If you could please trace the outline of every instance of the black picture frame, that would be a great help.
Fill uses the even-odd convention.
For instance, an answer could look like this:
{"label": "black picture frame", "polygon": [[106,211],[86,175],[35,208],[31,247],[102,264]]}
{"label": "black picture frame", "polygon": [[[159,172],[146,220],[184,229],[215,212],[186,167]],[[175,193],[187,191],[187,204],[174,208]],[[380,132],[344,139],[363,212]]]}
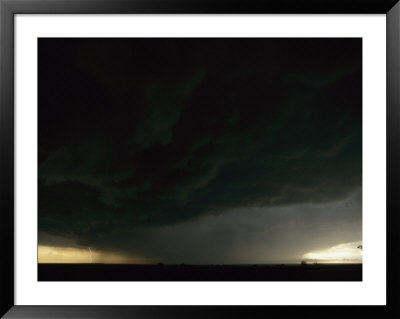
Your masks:
{"label": "black picture frame", "polygon": [[[400,88],[399,60],[400,38],[400,3],[396,0],[272,0],[262,1],[250,0],[222,1],[200,0],[189,1],[181,0],[99,0],[49,0],[45,1],[33,0],[0,0],[0,26],[1,30],[0,65],[0,216],[1,225],[0,238],[2,244],[0,284],[0,314],[6,318],[175,318],[194,318],[223,317],[236,318],[273,317],[291,317],[304,318],[312,316],[319,316],[327,318],[351,318],[370,314],[374,318],[393,318],[399,316],[398,299],[399,271],[396,265],[399,238],[398,234],[399,220],[397,216],[399,209],[399,164],[400,110],[399,106]],[[123,13],[182,14],[276,14],[280,13],[291,14],[305,13],[310,14],[385,14],[387,23],[387,146],[387,306],[381,306],[151,306],[23,306],[14,304],[14,122],[14,18],[16,14],[44,14],[42,13],[57,14],[119,14]]]}

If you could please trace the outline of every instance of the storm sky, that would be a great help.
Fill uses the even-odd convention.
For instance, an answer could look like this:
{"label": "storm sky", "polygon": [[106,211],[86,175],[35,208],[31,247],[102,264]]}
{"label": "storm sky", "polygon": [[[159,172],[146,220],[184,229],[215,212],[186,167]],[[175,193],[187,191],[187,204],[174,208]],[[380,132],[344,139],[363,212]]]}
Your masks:
{"label": "storm sky", "polygon": [[[94,256],[97,262],[190,263],[202,264],[298,262],[307,253],[345,244],[352,247],[362,240],[362,39],[274,38],[179,38],[61,39],[40,38],[38,44],[39,115],[38,132],[38,191],[39,261],[54,260],[49,257],[62,256],[61,262],[88,262]],[[88,246],[94,252],[89,258]]]}

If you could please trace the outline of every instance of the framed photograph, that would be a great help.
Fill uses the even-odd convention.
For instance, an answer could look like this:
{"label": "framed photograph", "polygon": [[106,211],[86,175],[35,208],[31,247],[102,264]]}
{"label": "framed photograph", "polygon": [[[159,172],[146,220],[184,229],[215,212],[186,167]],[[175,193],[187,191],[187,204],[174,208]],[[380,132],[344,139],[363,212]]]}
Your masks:
{"label": "framed photograph", "polygon": [[205,1],[0,1],[1,32],[0,199],[3,251],[1,262],[1,314],[6,318],[178,318],[284,316],[308,317],[312,315],[349,318],[364,313],[387,319],[399,314],[396,270],[398,190],[399,83],[399,3],[392,1],[242,1],[212,4]]}

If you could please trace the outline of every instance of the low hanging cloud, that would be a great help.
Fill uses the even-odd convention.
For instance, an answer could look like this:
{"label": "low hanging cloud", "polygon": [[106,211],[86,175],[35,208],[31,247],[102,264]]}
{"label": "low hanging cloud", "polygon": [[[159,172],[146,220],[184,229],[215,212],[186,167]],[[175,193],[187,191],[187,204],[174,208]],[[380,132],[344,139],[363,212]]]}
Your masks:
{"label": "low hanging cloud", "polygon": [[116,243],[120,233],[130,233],[130,241],[147,229],[196,221],[207,216],[222,214],[233,209],[253,207],[264,208],[314,203],[318,204],[339,201],[361,187],[362,166],[361,41],[356,39],[256,39],[249,40],[215,39],[123,39],[118,40],[39,39],[39,231],[65,237],[83,245],[105,246],[107,241]]}
{"label": "low hanging cloud", "polygon": [[[137,227],[132,231],[115,230],[112,236],[101,238],[92,238],[90,242],[94,245],[90,248],[99,254],[94,262],[108,262],[116,255],[125,256],[126,263],[135,259],[136,263],[145,262],[162,262],[170,264],[205,264],[238,263],[244,264],[253,263],[300,263],[306,253],[310,252],[323,251],[330,247],[346,242],[353,242],[362,239],[361,218],[361,194],[359,190],[342,201],[324,204],[303,204],[291,206],[234,209],[218,215],[210,215],[194,220],[172,225]],[[43,246],[53,246],[55,251],[62,247],[71,248],[78,253],[76,257],[71,256],[72,261],[80,257],[86,262],[90,262],[88,248],[62,237],[50,235],[44,232],[39,232],[39,244]]]}

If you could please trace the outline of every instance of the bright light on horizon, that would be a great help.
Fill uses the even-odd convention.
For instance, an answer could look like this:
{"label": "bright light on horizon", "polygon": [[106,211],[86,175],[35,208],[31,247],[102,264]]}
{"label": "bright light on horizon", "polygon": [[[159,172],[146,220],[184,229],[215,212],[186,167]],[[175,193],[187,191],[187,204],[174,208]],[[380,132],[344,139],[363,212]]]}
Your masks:
{"label": "bright light on horizon", "polygon": [[38,245],[38,263],[94,263],[131,264],[140,264],[153,263],[154,261],[138,256],[127,256],[120,254],[102,251],[94,250],[89,251],[88,248],[62,247]]}
{"label": "bright light on horizon", "polygon": [[342,243],[338,245],[333,246],[329,248],[310,252],[303,254],[302,259],[308,262],[331,263],[362,263],[362,251],[359,247],[363,243],[360,241],[354,242]]}

